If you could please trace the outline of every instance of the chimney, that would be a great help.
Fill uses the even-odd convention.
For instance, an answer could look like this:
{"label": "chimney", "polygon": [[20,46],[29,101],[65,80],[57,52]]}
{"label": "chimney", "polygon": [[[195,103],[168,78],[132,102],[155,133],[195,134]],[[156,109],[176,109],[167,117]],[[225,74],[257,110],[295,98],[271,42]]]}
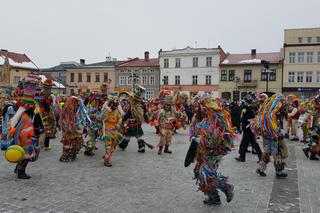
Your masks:
{"label": "chimney", "polygon": [[256,49],[251,49],[251,54],[252,56],[256,56]]}
{"label": "chimney", "polygon": [[109,56],[106,57],[106,62],[110,62],[111,61],[111,57]]}
{"label": "chimney", "polygon": [[80,59],[80,63],[81,65],[85,65],[85,59]]}
{"label": "chimney", "polygon": [[145,61],[149,61],[149,52],[147,51],[145,52],[144,53],[144,57]]}

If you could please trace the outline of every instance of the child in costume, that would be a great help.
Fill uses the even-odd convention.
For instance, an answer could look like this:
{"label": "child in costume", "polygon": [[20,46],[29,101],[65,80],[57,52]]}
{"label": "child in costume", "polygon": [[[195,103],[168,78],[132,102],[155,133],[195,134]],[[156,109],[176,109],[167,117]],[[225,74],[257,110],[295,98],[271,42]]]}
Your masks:
{"label": "child in costume", "polygon": [[35,102],[34,98],[35,96],[37,86],[38,88],[39,81],[38,77],[34,75],[28,75],[25,79],[23,83],[23,95],[22,100],[19,104],[20,106],[16,113],[10,121],[9,124],[10,128],[9,135],[13,140],[14,144],[21,146],[25,150],[25,154],[22,160],[18,162],[15,171],[19,179],[28,179],[31,177],[26,174],[25,170],[29,161],[36,161],[39,155],[40,150],[39,141],[39,135],[41,131],[42,126],[42,122],[38,113],[35,114],[34,108]]}
{"label": "child in costume", "polygon": [[260,110],[259,114],[256,118],[255,131],[262,136],[263,140],[263,145],[264,151],[262,155],[261,160],[257,169],[255,172],[261,176],[266,176],[265,172],[268,164],[270,161],[270,156],[273,156],[274,161],[274,165],[276,172],[276,177],[281,178],[288,176],[285,170],[285,164],[284,159],[288,157],[288,149],[282,133],[280,123],[283,118],[283,113],[282,113],[285,100],[282,96],[276,95],[272,95],[267,102]]}
{"label": "child in costume", "polygon": [[168,153],[170,154],[173,152],[169,150],[169,147],[172,141],[173,131],[174,127],[175,129],[175,124],[177,120],[176,118],[177,116],[172,106],[172,101],[173,97],[169,96],[167,96],[163,102],[163,109],[157,112],[156,117],[155,125],[159,127],[159,129],[160,141],[158,145],[159,149],[158,150],[158,154],[161,155],[162,153],[163,147],[164,149],[164,153]]}
{"label": "child in costume", "polygon": [[[143,153],[145,152],[145,148],[146,142],[142,139],[141,138],[144,134],[142,127],[142,123],[147,120],[146,108],[143,102],[143,97],[145,92],[145,88],[138,86],[135,90],[133,94],[129,99],[129,107],[124,116],[122,121],[123,129],[125,137],[123,139],[119,144],[119,147],[123,150],[125,150],[128,145],[129,142],[131,137],[135,137],[137,138],[138,146],[138,151],[139,153]],[[149,146],[147,146],[151,148],[153,147]]]}
{"label": "child in costume", "polygon": [[42,99],[40,105],[41,112],[41,116],[43,121],[45,134],[44,148],[46,151],[51,150],[50,143],[50,139],[55,138],[56,130],[56,122],[53,107],[53,99],[51,96],[51,91],[53,83],[51,79],[46,79],[44,83],[42,85]]}
{"label": "child in costume", "polygon": [[105,143],[105,154],[103,157],[105,166],[110,167],[112,166],[112,159],[111,161],[112,154],[119,142],[119,141],[122,137],[121,133],[120,132],[120,127],[122,118],[118,109],[118,101],[116,97],[112,97],[110,96],[108,100],[103,107],[101,112],[97,115],[98,119],[101,119],[103,122],[103,139]]}
{"label": "child in costume", "polygon": [[80,98],[74,96],[70,96],[67,100],[62,110],[60,120],[60,124],[62,131],[62,137],[61,142],[63,145],[63,152],[60,158],[60,161],[65,162],[70,162],[75,160],[77,154],[80,150],[84,142],[82,135],[83,130],[81,124],[78,119],[80,119],[79,114],[80,107],[82,102],[81,102]]}
{"label": "child in costume", "polygon": [[231,202],[233,198],[233,185],[227,182],[228,178],[224,176],[219,172],[217,171],[222,158],[230,152],[233,145],[233,137],[235,136],[232,130],[232,125],[231,118],[228,112],[222,109],[220,104],[215,100],[208,96],[197,96],[195,104],[195,117],[194,117],[190,127],[190,134],[191,144],[185,160],[185,167],[189,166],[196,158],[196,165],[194,169],[194,174],[195,178],[199,184],[199,188],[207,197],[204,201],[205,204],[212,205],[220,205],[221,202],[218,190],[222,191],[226,196],[227,202]]}

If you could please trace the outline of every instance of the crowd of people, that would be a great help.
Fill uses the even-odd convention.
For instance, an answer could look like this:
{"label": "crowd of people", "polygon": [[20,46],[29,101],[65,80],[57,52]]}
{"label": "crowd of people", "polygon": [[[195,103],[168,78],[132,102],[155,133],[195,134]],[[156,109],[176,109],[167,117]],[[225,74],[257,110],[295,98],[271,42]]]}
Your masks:
{"label": "crowd of people", "polygon": [[[266,168],[272,156],[277,177],[284,178],[288,175],[285,170],[285,160],[288,156],[287,138],[293,141],[300,140],[307,145],[303,150],[309,160],[319,160],[320,146],[319,142],[320,128],[320,96],[316,96],[305,102],[301,103],[298,97],[294,96],[284,97],[280,95],[267,96],[266,94],[250,95],[244,98],[240,104],[234,102],[229,105],[207,93],[200,93],[190,100],[186,94],[162,90],[158,96],[149,101],[144,100],[145,88],[137,85],[131,93],[123,93],[111,95],[81,92],[77,95],[66,97],[53,96],[51,91],[53,84],[49,79],[42,84],[37,75],[29,75],[15,88],[8,86],[2,88],[0,103],[1,117],[1,150],[11,150],[17,145],[21,147],[23,151],[22,157],[15,161],[16,165],[15,172],[19,179],[29,179],[26,170],[28,163],[38,160],[41,148],[46,151],[51,150],[50,139],[55,138],[58,129],[62,134],[61,140],[62,148],[60,162],[73,162],[83,147],[86,156],[93,156],[97,148],[95,143],[102,141],[105,146],[103,162],[106,167],[112,167],[112,155],[117,147],[125,151],[131,139],[136,138],[139,153],[146,153],[146,148],[153,149],[153,145],[144,139],[143,123],[153,126],[159,138],[159,142],[157,146],[157,155],[172,154],[170,147],[174,136],[180,128],[186,129],[189,124],[190,145],[185,160],[185,167],[195,162],[194,175],[200,189],[207,197],[203,203],[217,205],[221,203],[219,191],[224,193],[228,203],[233,199],[233,185],[218,170],[222,158],[234,149],[234,141],[236,134],[242,135],[237,161],[246,162],[246,153],[250,145],[258,157],[258,165],[255,171],[261,176],[266,176]],[[262,151],[256,138],[262,138],[263,151]]]}

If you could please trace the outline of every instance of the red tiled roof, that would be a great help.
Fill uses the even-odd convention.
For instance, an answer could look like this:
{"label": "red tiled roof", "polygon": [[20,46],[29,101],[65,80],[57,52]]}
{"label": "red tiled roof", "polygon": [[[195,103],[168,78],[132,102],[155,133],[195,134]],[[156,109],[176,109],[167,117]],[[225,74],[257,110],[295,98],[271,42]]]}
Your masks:
{"label": "red tiled roof", "polygon": [[26,56],[28,55],[18,53],[10,52],[4,50],[0,50],[0,56],[3,56],[5,58],[7,57],[11,59],[15,62],[18,63],[31,62],[31,60]]}
{"label": "red tiled roof", "polygon": [[[255,55],[249,54],[229,54],[224,61],[222,61],[221,65],[238,64],[255,64],[254,61],[262,60],[270,61],[270,63],[280,63],[278,62],[282,60],[280,52],[272,52],[270,53],[256,53]],[[249,63],[251,59],[253,63]]]}
{"label": "red tiled roof", "polygon": [[152,58],[148,60],[136,58],[135,58],[131,60],[129,60],[129,61],[119,65],[119,67],[158,67],[160,66],[159,61],[159,59],[157,58]]}

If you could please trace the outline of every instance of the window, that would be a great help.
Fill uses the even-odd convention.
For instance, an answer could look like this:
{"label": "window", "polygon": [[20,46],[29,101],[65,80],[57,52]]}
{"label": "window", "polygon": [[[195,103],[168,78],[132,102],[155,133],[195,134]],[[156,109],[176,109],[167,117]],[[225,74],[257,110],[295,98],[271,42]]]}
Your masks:
{"label": "window", "polygon": [[294,52],[290,52],[289,55],[289,63],[295,63],[295,53]]}
{"label": "window", "polygon": [[148,82],[147,81],[148,76],[144,75],[143,77],[142,75],[142,85],[147,85]]}
{"label": "window", "polygon": [[304,64],[304,52],[298,52],[298,63],[302,64],[303,62]]}
{"label": "window", "polygon": [[211,67],[212,65],[212,57],[206,57],[206,65],[207,67]]}
{"label": "window", "polygon": [[317,43],[320,43],[320,36],[318,36],[317,39]]}
{"label": "window", "polygon": [[151,85],[155,85],[155,76],[151,75],[153,76],[150,76],[150,80],[149,84]]}
{"label": "window", "polygon": [[251,82],[252,78],[252,70],[244,70],[244,82]]}
{"label": "window", "polygon": [[302,43],[303,41],[303,37],[299,37],[298,39],[298,43]]}
{"label": "window", "polygon": [[231,98],[231,92],[222,92],[221,96],[223,98],[221,99],[230,100]]}
{"label": "window", "polygon": [[206,85],[211,85],[211,75],[206,75]]}
{"label": "window", "polygon": [[313,52],[307,52],[307,63],[313,63]]}
{"label": "window", "polygon": [[70,82],[74,82],[74,73],[70,73]]}
{"label": "window", "polygon": [[306,72],[306,82],[312,82],[312,72],[308,71],[310,72]]}
{"label": "window", "polygon": [[127,76],[127,85],[132,85],[132,76]]}
{"label": "window", "polygon": [[234,81],[235,74],[235,70],[229,70],[229,81]]}
{"label": "window", "polygon": [[108,82],[109,84],[108,73],[104,73],[104,82]]}
{"label": "window", "polygon": [[14,76],[13,81],[15,84],[18,84],[21,78],[18,76]]}
{"label": "window", "polygon": [[82,82],[82,73],[78,73],[78,82]]}
{"label": "window", "polygon": [[303,82],[304,72],[298,72],[297,75],[297,82]]}
{"label": "window", "polygon": [[87,82],[91,82],[91,73],[90,72],[86,74],[87,76]]}
{"label": "window", "polygon": [[261,72],[261,81],[266,81],[267,79],[267,74],[266,69],[262,69]]}
{"label": "window", "polygon": [[147,100],[151,100],[154,96],[154,91],[146,91],[145,97]]}
{"label": "window", "polygon": [[317,62],[320,63],[320,50],[317,54]]}
{"label": "window", "polygon": [[100,82],[100,74],[101,73],[97,72],[95,74],[95,82]]}
{"label": "window", "polygon": [[164,68],[169,68],[169,59],[164,59]]}
{"label": "window", "polygon": [[198,57],[193,57],[193,67],[198,67]]}
{"label": "window", "polygon": [[320,71],[318,71],[317,74],[317,82],[320,82]]}
{"label": "window", "polygon": [[126,77],[124,76],[120,76],[120,79],[119,84],[121,85],[125,85],[126,83]]}
{"label": "window", "polygon": [[221,70],[221,81],[227,81],[228,77],[227,74],[227,70]]}
{"label": "window", "polygon": [[180,58],[176,58],[175,61],[175,66],[176,68],[180,68]]}
{"label": "window", "polygon": [[180,76],[176,75],[175,78],[175,85],[180,85]]}
{"label": "window", "polygon": [[310,43],[312,42],[312,37],[307,37],[307,42]]}
{"label": "window", "polygon": [[164,85],[168,85],[169,81],[168,83],[169,79],[169,76],[163,76],[163,83]]}
{"label": "window", "polygon": [[70,91],[70,95],[74,95],[74,89],[71,89]]}
{"label": "window", "polygon": [[288,75],[288,82],[291,83],[295,82],[295,72],[289,72]]}
{"label": "window", "polygon": [[276,81],[276,69],[270,69],[271,71],[269,74],[269,81]]}
{"label": "window", "polygon": [[193,85],[197,85],[198,83],[198,76],[197,75],[193,75],[192,78],[192,83]]}

